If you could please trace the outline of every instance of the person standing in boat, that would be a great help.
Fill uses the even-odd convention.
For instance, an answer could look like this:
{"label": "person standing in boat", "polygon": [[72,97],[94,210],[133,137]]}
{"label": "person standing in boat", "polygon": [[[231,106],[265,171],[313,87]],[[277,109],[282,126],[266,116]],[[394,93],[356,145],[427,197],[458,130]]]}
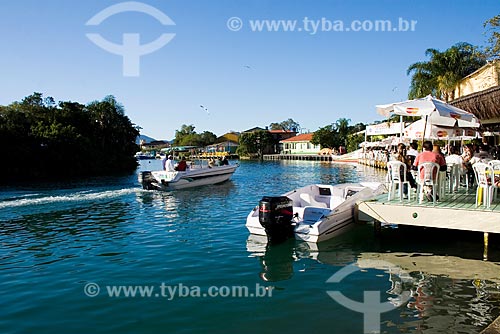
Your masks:
{"label": "person standing in boat", "polygon": [[170,172],[175,171],[175,169],[173,161],[173,157],[172,155],[168,155],[167,159],[164,164],[164,169],[165,171]]}

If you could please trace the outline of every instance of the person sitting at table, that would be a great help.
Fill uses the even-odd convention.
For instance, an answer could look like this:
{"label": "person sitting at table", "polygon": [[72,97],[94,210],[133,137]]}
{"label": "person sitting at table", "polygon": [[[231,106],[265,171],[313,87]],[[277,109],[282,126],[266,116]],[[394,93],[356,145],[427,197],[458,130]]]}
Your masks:
{"label": "person sitting at table", "polygon": [[[404,163],[406,166],[406,180],[409,181],[411,188],[417,188],[417,185],[415,180],[412,174],[411,173],[411,167],[410,160],[407,154],[406,147],[406,145],[402,143],[399,143],[397,147],[397,151],[395,156],[395,160]],[[407,196],[408,192],[407,185],[406,183],[403,188],[403,192],[404,196]],[[399,176],[403,179],[403,174]]]}
{"label": "person sitting at table", "polygon": [[471,186],[474,182],[474,172],[472,168],[472,164],[473,160],[472,161],[473,155],[474,153],[472,144],[467,144],[463,146],[463,152],[461,156],[462,156],[464,168],[468,178],[469,184]]}
{"label": "person sitting at table", "polygon": [[[447,167],[446,162],[442,155],[436,154],[438,153],[433,152],[433,146],[432,142],[428,141],[424,141],[423,146],[423,151],[416,158],[413,166],[418,169],[418,165],[427,162],[432,162],[436,163],[440,166],[440,170],[446,171]],[[430,201],[433,201],[432,194],[432,186],[426,186],[424,189],[426,194],[426,198]],[[420,172],[420,178],[424,178],[424,172],[422,169]],[[435,174],[433,177],[437,177]]]}
{"label": "person sitting at table", "polygon": [[408,149],[406,154],[408,158],[410,161],[410,165],[413,165],[414,162],[416,157],[419,153],[417,149],[418,149],[418,144],[415,142],[411,142],[410,144],[410,148]]}
{"label": "person sitting at table", "polygon": [[464,166],[464,162],[462,156],[458,155],[458,151],[456,147],[454,146],[450,146],[449,149],[450,155],[448,155],[445,159],[446,163],[449,164],[454,164],[458,165],[458,171],[460,175],[464,174],[465,167]]}
{"label": "person sitting at table", "polygon": [[484,144],[481,144],[479,148],[479,152],[475,153],[472,159],[473,160],[472,163],[480,161],[481,162],[486,162],[493,159],[489,152],[489,148],[488,145]]}

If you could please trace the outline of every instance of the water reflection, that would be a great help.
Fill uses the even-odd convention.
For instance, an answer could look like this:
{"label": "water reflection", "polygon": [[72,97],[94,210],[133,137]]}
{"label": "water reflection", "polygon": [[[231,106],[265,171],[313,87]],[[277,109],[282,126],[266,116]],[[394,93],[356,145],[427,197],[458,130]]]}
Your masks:
{"label": "water reflection", "polygon": [[[348,237],[342,236],[335,240],[314,244],[293,240],[281,245],[268,245],[266,237],[250,235],[247,240],[247,250],[251,256],[259,258],[261,280],[268,281],[288,280],[301,271],[306,271],[312,266],[311,261],[341,268],[347,265],[355,265],[359,270],[344,282],[338,283],[337,289],[344,289],[346,295],[359,293],[360,289],[377,290],[382,292],[381,301],[386,300],[392,303],[398,311],[390,312],[382,316],[382,331],[391,333],[395,332],[427,333],[476,332],[480,328],[487,326],[500,312],[497,305],[500,292],[500,263],[484,261],[472,258],[463,257],[464,252],[452,244],[441,243],[440,247],[442,252],[445,248],[450,255],[425,252],[426,248],[420,244],[400,248],[399,243],[404,241],[378,240],[359,230]],[[402,248],[422,248],[424,252],[401,251]],[[460,241],[459,247],[465,248],[466,242]],[[405,233],[398,233],[399,237],[406,237]],[[435,247],[430,245],[427,250]],[[387,290],[387,282],[390,286]]]}

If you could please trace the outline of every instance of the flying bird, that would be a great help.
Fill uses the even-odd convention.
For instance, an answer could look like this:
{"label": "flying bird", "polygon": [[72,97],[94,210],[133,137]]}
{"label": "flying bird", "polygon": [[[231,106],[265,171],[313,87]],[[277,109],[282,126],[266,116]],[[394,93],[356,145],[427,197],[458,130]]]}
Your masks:
{"label": "flying bird", "polygon": [[248,65],[247,65],[242,66],[248,69],[250,69],[252,68]]}
{"label": "flying bird", "polygon": [[209,109],[207,108],[202,105],[200,105],[200,109],[201,108],[205,111],[206,111],[209,116],[210,114],[211,113],[207,110]]}

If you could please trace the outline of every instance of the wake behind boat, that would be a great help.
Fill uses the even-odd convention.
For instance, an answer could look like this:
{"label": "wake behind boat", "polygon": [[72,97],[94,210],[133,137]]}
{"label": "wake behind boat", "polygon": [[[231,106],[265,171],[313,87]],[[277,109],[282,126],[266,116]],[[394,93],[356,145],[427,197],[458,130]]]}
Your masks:
{"label": "wake behind boat", "polygon": [[297,239],[312,242],[318,242],[329,239],[344,232],[352,225],[354,216],[354,208],[357,201],[365,200],[386,192],[384,184],[373,182],[362,182],[360,183],[348,183],[333,185],[312,184],[289,192],[277,197],[264,196],[257,206],[247,216],[246,226],[250,233],[258,235],[266,235],[271,242],[280,241],[293,236]]}
{"label": "wake behind boat", "polygon": [[239,165],[235,164],[233,165],[226,165],[209,167],[207,166],[196,165],[192,166],[185,171],[144,171],[139,174],[139,181],[145,190],[163,190],[165,191],[217,184],[228,181]]}

